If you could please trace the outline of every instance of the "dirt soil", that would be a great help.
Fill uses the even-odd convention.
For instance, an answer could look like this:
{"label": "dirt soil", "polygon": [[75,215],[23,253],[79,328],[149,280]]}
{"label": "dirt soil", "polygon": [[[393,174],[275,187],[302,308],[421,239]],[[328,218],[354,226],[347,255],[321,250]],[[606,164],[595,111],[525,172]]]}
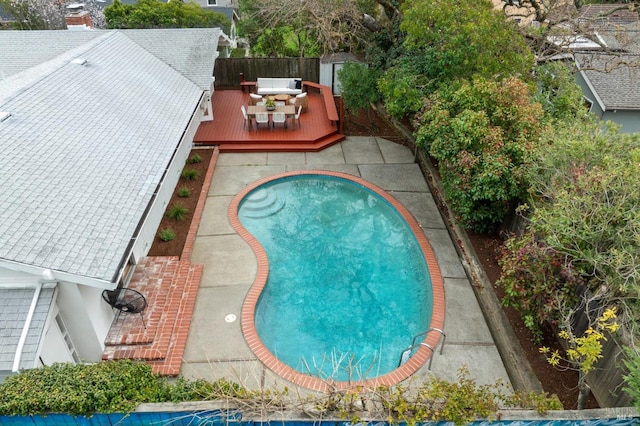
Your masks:
{"label": "dirt soil", "polygon": [[[576,409],[577,393],[577,374],[572,371],[559,371],[548,364],[546,360],[539,352],[539,346],[534,344],[531,333],[524,325],[517,311],[504,307],[505,312],[530,364],[546,392],[558,396],[565,409]],[[163,241],[157,236],[151,248],[149,256],[180,256],[207,169],[213,150],[195,148],[192,153],[198,153],[202,159],[201,163],[185,165],[185,167],[199,170],[199,178],[192,181],[181,178],[176,188],[187,186],[192,194],[185,198],[177,197],[177,189],[170,202],[169,207],[179,203],[189,209],[187,217],[180,222],[164,217],[158,229],[172,228],[176,234],[176,238],[168,242]],[[373,109],[356,115],[346,116],[343,125],[343,133],[348,136],[376,136],[399,143],[404,140],[400,133]],[[469,237],[480,261],[492,284],[499,278],[500,272],[499,259],[502,241],[499,235],[483,235],[470,233]],[[546,331],[542,345],[559,349],[559,345],[552,332]],[[599,408],[592,395],[587,402],[587,408]],[[502,297],[501,289],[494,287],[498,297]]]}

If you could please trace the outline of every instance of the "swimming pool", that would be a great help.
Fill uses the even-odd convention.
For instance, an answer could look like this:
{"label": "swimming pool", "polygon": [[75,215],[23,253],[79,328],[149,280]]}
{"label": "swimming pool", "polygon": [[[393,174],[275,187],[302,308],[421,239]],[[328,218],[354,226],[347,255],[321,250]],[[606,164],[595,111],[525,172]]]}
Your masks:
{"label": "swimming pool", "polygon": [[[373,385],[397,383],[417,370],[432,355],[426,347],[420,347],[407,362],[398,368],[399,355],[411,344],[412,337],[434,327],[442,328],[444,313],[444,295],[440,273],[431,249],[419,226],[405,208],[386,192],[359,178],[341,173],[317,171],[284,173],[256,182],[235,197],[228,210],[233,227],[250,243],[258,258],[259,272],[243,306],[242,325],[245,338],[258,358],[275,372],[301,385],[314,388],[323,387],[326,380],[342,382],[365,381]],[[435,348],[439,336],[428,333],[424,342]]]}

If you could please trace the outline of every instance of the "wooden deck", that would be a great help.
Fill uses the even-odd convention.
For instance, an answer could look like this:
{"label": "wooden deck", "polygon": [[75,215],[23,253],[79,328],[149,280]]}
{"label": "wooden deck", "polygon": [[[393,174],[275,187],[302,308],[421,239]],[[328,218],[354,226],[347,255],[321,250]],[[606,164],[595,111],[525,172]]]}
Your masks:
{"label": "wooden deck", "polygon": [[242,105],[248,106],[249,94],[240,90],[220,90],[213,92],[212,101],[214,121],[202,122],[194,138],[194,142],[199,145],[218,145],[221,152],[250,152],[263,151],[275,152],[318,151],[345,139],[344,135],[340,134],[336,122],[329,120],[323,96],[316,90],[311,89],[308,94],[309,102],[308,110],[302,113],[299,120],[300,124],[289,122],[287,128],[277,124],[275,128],[267,128],[245,127],[241,109]]}

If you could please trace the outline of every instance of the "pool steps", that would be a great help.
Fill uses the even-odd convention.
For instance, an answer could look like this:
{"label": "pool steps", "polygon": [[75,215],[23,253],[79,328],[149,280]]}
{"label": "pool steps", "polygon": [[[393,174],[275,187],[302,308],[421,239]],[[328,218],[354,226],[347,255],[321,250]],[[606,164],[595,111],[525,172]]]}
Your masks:
{"label": "pool steps", "polygon": [[264,218],[278,213],[285,206],[285,200],[280,197],[276,191],[271,190],[268,188],[263,188],[251,193],[246,199],[243,206],[246,216],[252,218]]}

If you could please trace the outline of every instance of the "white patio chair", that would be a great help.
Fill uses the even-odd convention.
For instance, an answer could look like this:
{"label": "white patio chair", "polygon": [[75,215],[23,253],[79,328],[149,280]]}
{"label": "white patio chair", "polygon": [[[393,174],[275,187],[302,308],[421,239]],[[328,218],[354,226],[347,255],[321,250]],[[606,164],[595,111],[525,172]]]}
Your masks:
{"label": "white patio chair", "polygon": [[247,111],[244,105],[243,106],[242,104],[241,109],[243,115],[244,121],[244,127],[246,128],[249,122],[248,115],[247,116]]}
{"label": "white patio chair", "polygon": [[259,95],[251,93],[249,96],[249,105],[255,105],[259,102],[263,102],[263,97]]}
{"label": "white patio chair", "polygon": [[298,129],[299,127],[300,129],[300,117],[302,112],[302,108],[301,104],[298,108],[296,114],[295,112],[294,120],[296,121]]}
{"label": "white patio chair", "polygon": [[263,123],[267,125],[268,128],[269,120],[269,115],[266,113],[258,112],[260,113],[256,113],[255,118],[256,126],[259,127],[259,125]]}
{"label": "white patio chair", "polygon": [[283,123],[283,124],[286,128],[286,116],[284,112],[274,112],[273,115],[272,119],[273,123],[273,127],[275,127],[275,123]]}

